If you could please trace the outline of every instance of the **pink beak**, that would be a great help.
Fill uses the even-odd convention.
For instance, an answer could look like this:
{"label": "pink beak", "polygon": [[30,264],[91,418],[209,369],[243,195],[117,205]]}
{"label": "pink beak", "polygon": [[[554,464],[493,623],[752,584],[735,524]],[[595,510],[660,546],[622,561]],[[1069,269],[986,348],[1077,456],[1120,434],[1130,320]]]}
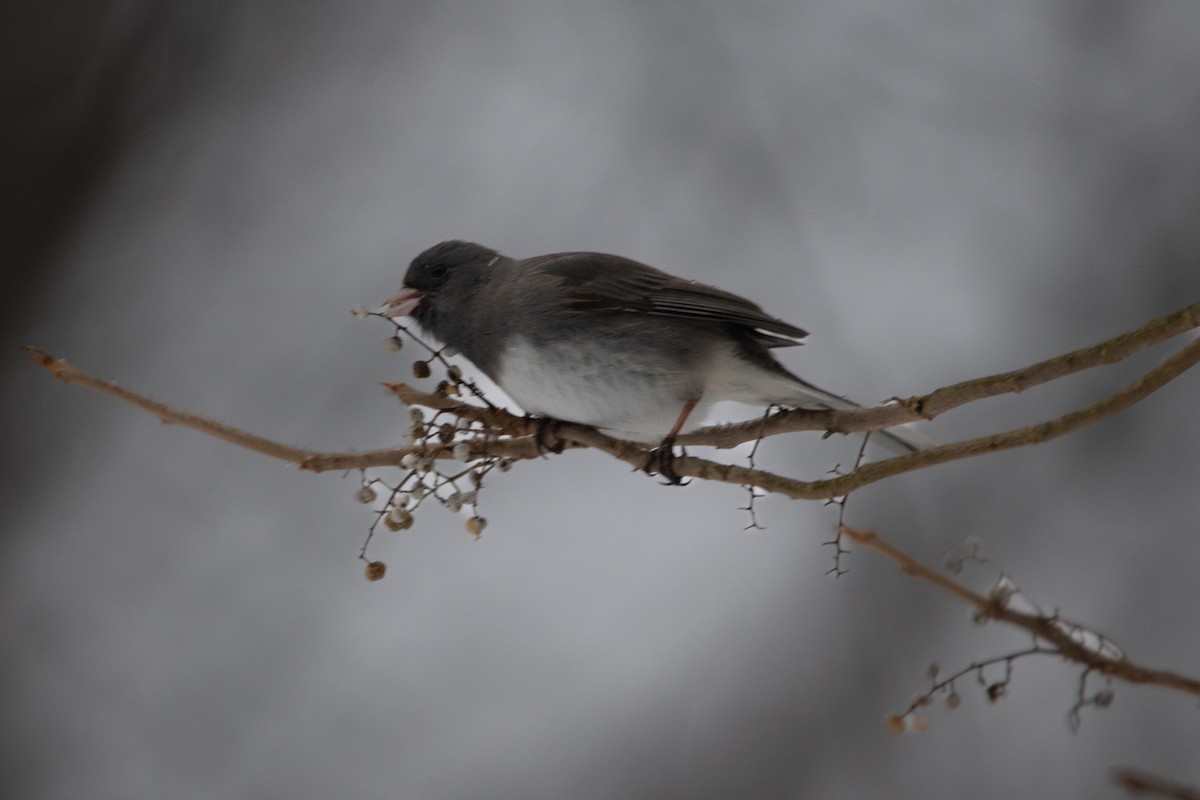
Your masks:
{"label": "pink beak", "polygon": [[424,296],[422,292],[408,287],[404,287],[386,301],[381,309],[383,315],[391,318],[398,317],[406,317],[411,315],[419,305]]}

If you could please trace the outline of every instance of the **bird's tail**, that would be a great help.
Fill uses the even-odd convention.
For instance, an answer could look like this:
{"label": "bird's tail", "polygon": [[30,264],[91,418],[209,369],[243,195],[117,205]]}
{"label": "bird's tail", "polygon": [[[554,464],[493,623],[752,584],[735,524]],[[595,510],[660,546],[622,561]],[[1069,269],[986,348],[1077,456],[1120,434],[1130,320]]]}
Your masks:
{"label": "bird's tail", "polygon": [[[791,375],[795,383],[793,396],[783,400],[785,404],[801,408],[828,410],[850,410],[863,407],[845,397],[824,390]],[[871,438],[895,453],[902,454],[924,450],[937,446],[937,442],[910,424],[898,426],[872,432]]]}

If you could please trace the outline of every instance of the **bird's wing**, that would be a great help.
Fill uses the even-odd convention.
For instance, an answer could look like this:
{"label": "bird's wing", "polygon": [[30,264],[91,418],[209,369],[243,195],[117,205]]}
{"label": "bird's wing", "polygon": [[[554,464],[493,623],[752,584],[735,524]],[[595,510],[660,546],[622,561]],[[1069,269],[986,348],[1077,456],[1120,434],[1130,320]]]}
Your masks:
{"label": "bird's wing", "polygon": [[607,254],[582,252],[550,255],[528,260],[530,267],[561,279],[564,287],[569,289],[569,307],[580,310],[613,311],[630,311],[735,324],[757,331],[759,340],[768,347],[795,345],[807,335],[806,331],[766,314],[759,306],[744,298],[717,288],[681,279],[635,261]]}

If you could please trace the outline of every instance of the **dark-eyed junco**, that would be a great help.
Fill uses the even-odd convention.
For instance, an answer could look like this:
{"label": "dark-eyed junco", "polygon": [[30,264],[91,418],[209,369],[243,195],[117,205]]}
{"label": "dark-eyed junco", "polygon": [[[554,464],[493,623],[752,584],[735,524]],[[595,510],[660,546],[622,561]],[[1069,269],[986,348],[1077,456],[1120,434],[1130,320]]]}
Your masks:
{"label": "dark-eyed junco", "polygon": [[[403,288],[386,302],[382,312],[391,317],[413,316],[422,329],[466,356],[527,412],[542,417],[597,426],[622,437],[662,442],[669,460],[670,445],[689,420],[700,420],[709,405],[726,399],[753,404],[834,409],[854,409],[857,404],[799,379],[773,358],[770,348],[798,345],[807,332],[764,313],[759,306],[737,295],[679,278],[620,256],[587,252],[561,253],[514,260],[481,245],[457,240],[438,243],[415,258],[405,275]],[[918,431],[902,426],[879,433],[908,452],[934,443]]]}

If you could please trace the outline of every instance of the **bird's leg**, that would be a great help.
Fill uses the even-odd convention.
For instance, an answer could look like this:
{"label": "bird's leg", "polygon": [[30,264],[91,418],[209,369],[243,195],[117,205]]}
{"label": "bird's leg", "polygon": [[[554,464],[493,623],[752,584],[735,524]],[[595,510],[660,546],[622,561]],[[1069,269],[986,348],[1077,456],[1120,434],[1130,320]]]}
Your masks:
{"label": "bird's leg", "polygon": [[[539,452],[548,452],[556,454],[562,454],[566,443],[558,436],[557,431],[560,421],[546,417],[535,417],[534,421],[535,425],[534,438],[535,444]],[[548,444],[548,436],[553,436],[553,444]]]}
{"label": "bird's leg", "polygon": [[674,469],[674,455],[673,448],[675,439],[697,404],[699,397],[688,401],[683,408],[677,420],[671,430],[656,448],[650,451],[645,465],[642,470],[649,474],[653,474],[652,469],[656,468],[659,475],[666,479],[668,485],[684,485],[682,478]]}

